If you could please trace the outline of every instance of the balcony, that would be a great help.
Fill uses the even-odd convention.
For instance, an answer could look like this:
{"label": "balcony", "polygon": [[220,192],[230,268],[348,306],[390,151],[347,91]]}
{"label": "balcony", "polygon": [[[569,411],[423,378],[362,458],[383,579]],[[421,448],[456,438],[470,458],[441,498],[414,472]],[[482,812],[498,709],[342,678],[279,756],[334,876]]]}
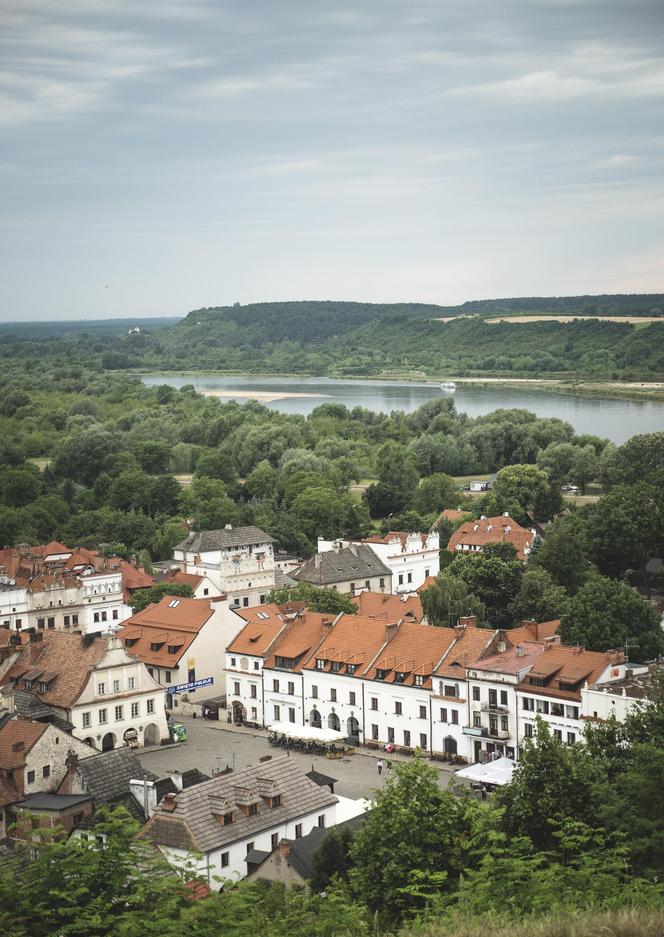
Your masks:
{"label": "balcony", "polygon": [[481,705],[481,712],[491,712],[503,714],[507,714],[509,710],[507,706],[504,706],[487,702],[483,702]]}
{"label": "balcony", "polygon": [[462,730],[463,734],[471,736],[480,737],[486,737],[488,734],[488,730],[486,727],[470,726],[464,726]]}
{"label": "balcony", "polygon": [[487,737],[494,739],[501,740],[506,740],[510,738],[509,730],[498,729],[494,729],[488,728],[486,732]]}

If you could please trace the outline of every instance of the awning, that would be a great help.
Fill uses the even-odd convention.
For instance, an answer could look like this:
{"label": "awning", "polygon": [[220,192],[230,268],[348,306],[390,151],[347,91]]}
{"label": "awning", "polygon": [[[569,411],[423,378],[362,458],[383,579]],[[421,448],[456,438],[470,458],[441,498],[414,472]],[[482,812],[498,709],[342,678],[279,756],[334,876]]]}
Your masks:
{"label": "awning", "polygon": [[275,722],[268,727],[269,731],[277,734],[286,736],[287,738],[305,741],[316,741],[322,743],[342,742],[346,739],[346,734],[327,728],[317,728],[310,726],[299,726],[289,722]]}
{"label": "awning", "polygon": [[501,786],[510,783],[516,765],[513,760],[505,757],[502,757],[496,760],[488,762],[485,764],[478,763],[467,767],[457,772],[455,776],[478,782],[488,784]]}

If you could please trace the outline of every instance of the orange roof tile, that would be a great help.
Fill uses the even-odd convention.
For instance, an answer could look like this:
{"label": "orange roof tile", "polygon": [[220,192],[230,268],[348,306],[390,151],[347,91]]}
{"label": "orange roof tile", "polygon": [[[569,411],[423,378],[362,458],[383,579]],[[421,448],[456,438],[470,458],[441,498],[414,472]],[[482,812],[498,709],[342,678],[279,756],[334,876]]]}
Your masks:
{"label": "orange roof tile", "polygon": [[56,675],[48,689],[42,693],[38,686],[32,687],[31,692],[44,702],[57,707],[69,708],[75,704],[86,685],[93,669],[106,653],[109,639],[104,637],[93,638],[56,631],[38,632],[42,640],[22,646],[16,660],[2,678],[3,685],[16,678],[20,689],[24,674],[38,670],[47,675]]}
{"label": "orange roof tile", "polygon": [[512,674],[517,674],[525,668],[529,668],[534,665],[537,660],[544,651],[544,645],[538,642],[528,641],[514,646],[508,645],[505,651],[492,654],[483,658],[472,665],[474,670]]}
{"label": "orange roof tile", "polygon": [[366,617],[388,619],[393,622],[403,618],[412,618],[417,621],[421,621],[424,613],[419,598],[415,596],[400,596],[390,593],[362,592],[350,598],[356,606],[359,614]]}
{"label": "orange roof tile", "polygon": [[170,570],[166,575],[164,579],[165,582],[173,582],[185,585],[190,585],[193,591],[200,585],[204,578],[203,576],[183,572],[179,570]]}
{"label": "orange roof tile", "polygon": [[327,661],[324,670],[330,671],[332,662],[357,666],[356,676],[360,676],[363,668],[368,666],[389,637],[393,625],[383,620],[356,615],[343,614],[338,619],[334,627],[312,657],[303,665],[303,669],[313,670],[317,669],[316,660],[321,659]]}
{"label": "orange roof tile", "polygon": [[286,625],[287,619],[281,612],[277,605],[271,604],[247,608],[235,609],[236,614],[247,622],[245,626],[234,639],[227,649],[228,652],[263,657],[268,651],[273,641]]}
{"label": "orange roof tile", "polygon": [[560,619],[541,623],[533,622],[524,623],[520,626],[507,630],[507,636],[512,644],[517,644],[521,642],[531,640],[544,641],[556,637],[560,626]]}
{"label": "orange roof tile", "polygon": [[436,576],[428,576],[421,585],[416,590],[418,594],[434,585],[436,581]]}
{"label": "orange roof tile", "polygon": [[490,543],[499,543],[508,542],[513,544],[517,551],[517,555],[522,561],[527,558],[526,549],[532,546],[535,536],[533,532],[522,527],[510,517],[502,515],[495,517],[482,518],[464,523],[452,534],[447,545],[447,550],[453,552],[465,545],[478,547],[482,547]]}
{"label": "orange roof tile", "polygon": [[[579,701],[581,697],[581,688],[586,682],[590,685],[596,682],[607,668],[622,661],[624,657],[621,652],[592,652],[579,647],[556,644],[551,644],[546,646],[530,672],[519,685],[519,689],[535,694]],[[547,681],[547,686],[538,686],[530,683],[530,678]],[[575,689],[567,689],[568,685],[578,687]]]}
{"label": "orange roof tile", "polygon": [[[125,643],[127,650],[135,657],[147,664],[175,667],[191,645],[202,628],[214,614],[209,599],[195,599],[167,596],[163,596],[160,602],[149,606],[129,618],[118,632],[118,638]],[[175,653],[169,652],[169,646],[177,648]],[[152,648],[153,643],[160,645],[156,650]]]}
{"label": "orange roof tile", "polygon": [[301,671],[302,665],[327,634],[335,616],[327,614],[306,611],[297,615],[292,621],[288,621],[284,630],[277,638],[270,651],[265,663],[266,668],[276,667],[276,657],[294,661],[293,670],[297,672]]}
{"label": "orange roof tile", "polygon": [[0,768],[4,770],[12,770],[25,764],[27,754],[47,729],[47,724],[34,722],[30,720],[19,719],[15,718],[7,722],[0,730]]}
{"label": "orange roof tile", "polygon": [[452,646],[436,671],[436,676],[443,676],[456,677],[465,676],[465,671],[469,666],[474,666],[477,661],[492,650],[498,635],[498,631],[474,627],[467,627]]}
{"label": "orange roof tile", "polygon": [[[415,676],[424,677],[424,682],[417,685],[430,687],[430,678],[457,637],[456,630],[403,621],[399,626],[394,636],[371,665],[363,671],[363,676],[369,679],[376,679],[377,670],[388,671],[384,682],[395,683],[410,686],[416,686]],[[399,679],[397,674],[405,674],[405,679]]]}

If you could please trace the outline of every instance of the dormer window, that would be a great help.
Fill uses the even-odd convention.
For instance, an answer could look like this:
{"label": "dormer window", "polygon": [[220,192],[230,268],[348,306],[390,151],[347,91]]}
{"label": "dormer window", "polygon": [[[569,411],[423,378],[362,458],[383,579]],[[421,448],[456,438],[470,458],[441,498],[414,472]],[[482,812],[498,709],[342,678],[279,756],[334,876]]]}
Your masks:
{"label": "dormer window", "polygon": [[422,687],[424,684],[425,679],[423,675],[415,675],[415,686]]}
{"label": "dormer window", "polygon": [[258,811],[258,805],[255,803],[253,803],[248,806],[248,811],[247,815],[249,816],[253,816],[257,815]]}
{"label": "dormer window", "polygon": [[406,677],[406,673],[402,672],[398,672],[396,675],[396,682],[402,683],[405,681]]}
{"label": "dormer window", "polygon": [[376,679],[380,680],[384,680],[386,678],[387,672],[386,670],[377,669],[376,674]]}
{"label": "dormer window", "polygon": [[177,654],[178,650],[178,646],[170,645],[168,647],[168,654],[173,655]]}
{"label": "dormer window", "polygon": [[130,648],[136,644],[137,640],[138,639],[132,638],[126,638],[124,642],[125,646],[125,647]]}
{"label": "dormer window", "polygon": [[232,825],[233,821],[233,812],[228,812],[222,815],[222,822],[224,826]]}
{"label": "dormer window", "polygon": [[347,672],[349,675],[353,675],[356,671],[357,665],[353,664],[349,664],[347,668]]}
{"label": "dormer window", "polygon": [[337,673],[341,672],[341,663],[337,661],[333,661],[335,662],[332,662],[331,667],[332,672]]}
{"label": "dormer window", "polygon": [[322,670],[325,668],[325,660],[323,659],[317,659],[316,661],[316,665],[317,669]]}
{"label": "dormer window", "polygon": [[151,642],[151,643],[150,647],[151,651],[156,652],[160,650],[163,645],[161,642]]}
{"label": "dormer window", "polygon": [[43,693],[47,691],[49,686],[47,682],[41,681],[39,684],[39,691]]}
{"label": "dormer window", "polygon": [[272,808],[275,808],[281,806],[281,795],[276,795],[272,797],[271,804]]}

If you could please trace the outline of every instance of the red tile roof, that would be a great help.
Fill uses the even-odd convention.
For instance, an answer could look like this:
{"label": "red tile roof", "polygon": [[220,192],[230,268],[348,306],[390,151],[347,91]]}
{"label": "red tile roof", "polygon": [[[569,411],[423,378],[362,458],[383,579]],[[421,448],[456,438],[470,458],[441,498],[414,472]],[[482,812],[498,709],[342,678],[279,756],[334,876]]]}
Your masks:
{"label": "red tile roof", "polygon": [[357,668],[354,675],[359,677],[383,646],[393,632],[396,626],[383,620],[356,615],[343,614],[339,618],[329,634],[310,659],[303,665],[303,669],[317,670],[316,660],[320,659],[326,662],[324,670],[328,672],[332,671],[332,662],[337,664],[352,665]]}
{"label": "red tile roof", "polygon": [[513,544],[517,551],[517,555],[522,561],[527,558],[526,548],[530,548],[535,538],[535,533],[522,527],[509,516],[502,516],[483,518],[463,523],[452,535],[447,545],[447,550],[451,552],[461,549],[465,545],[480,548],[490,543],[501,543],[508,542]]}
{"label": "red tile roof", "polygon": [[388,619],[393,622],[403,618],[410,618],[420,622],[423,616],[423,612],[420,600],[417,596],[401,596],[390,593],[362,592],[350,598],[356,606],[359,614],[366,617]]}
{"label": "red tile roof", "polygon": [[327,614],[305,611],[286,623],[285,629],[278,637],[270,649],[269,655],[264,663],[267,668],[276,667],[276,657],[294,661],[293,672],[301,672],[302,666],[328,633],[335,616]]}
{"label": "red tile roof", "polygon": [[417,590],[416,590],[418,594],[434,585],[436,581],[436,576],[428,576]]}
{"label": "red tile roof", "polygon": [[475,627],[466,627],[460,634],[457,640],[451,647],[449,651],[436,671],[436,676],[464,678],[466,669],[475,665],[477,661],[492,651],[497,641],[499,632]]}
{"label": "red tile roof", "polygon": [[[213,609],[209,599],[195,599],[179,597],[164,596],[159,603],[152,604],[134,615],[126,621],[118,633],[118,638],[125,643],[128,651],[146,664],[175,667],[203,627],[213,615]],[[175,653],[169,652],[169,646],[178,649]],[[154,651],[151,644],[162,645]]]}
{"label": "red tile roof", "polygon": [[[457,635],[454,629],[442,628],[404,621],[399,626],[394,636],[384,648],[379,657],[361,674],[368,679],[377,679],[377,671],[388,671],[383,682],[412,686],[416,685],[428,687],[432,686],[430,678],[456,639]],[[423,682],[417,684],[416,677],[424,678]]]}
{"label": "red tile roof", "polygon": [[6,770],[13,770],[25,764],[27,755],[34,745],[47,729],[47,723],[39,723],[28,720],[15,718],[7,722],[0,730],[0,769]]}
{"label": "red tile roof", "polygon": [[556,637],[560,626],[560,619],[541,623],[533,622],[524,622],[521,626],[507,630],[507,636],[512,644],[517,644],[521,642],[530,640],[543,641]]}
{"label": "red tile roof", "polygon": [[473,670],[496,673],[517,674],[521,671],[534,665],[544,651],[544,645],[538,642],[529,641],[513,646],[508,644],[505,651],[492,654],[483,658],[472,665]]}
{"label": "red tile roof", "polygon": [[273,641],[285,626],[287,620],[277,605],[269,604],[249,608],[235,609],[236,614],[248,623],[238,634],[227,648],[227,652],[262,657],[268,652]]}
{"label": "red tile roof", "polygon": [[[533,694],[579,701],[581,697],[581,689],[586,682],[590,685],[596,683],[606,669],[613,664],[617,666],[625,658],[621,651],[593,652],[579,647],[554,644],[547,645],[528,674],[519,685],[519,689]],[[531,678],[548,682],[546,686],[531,685]]]}

